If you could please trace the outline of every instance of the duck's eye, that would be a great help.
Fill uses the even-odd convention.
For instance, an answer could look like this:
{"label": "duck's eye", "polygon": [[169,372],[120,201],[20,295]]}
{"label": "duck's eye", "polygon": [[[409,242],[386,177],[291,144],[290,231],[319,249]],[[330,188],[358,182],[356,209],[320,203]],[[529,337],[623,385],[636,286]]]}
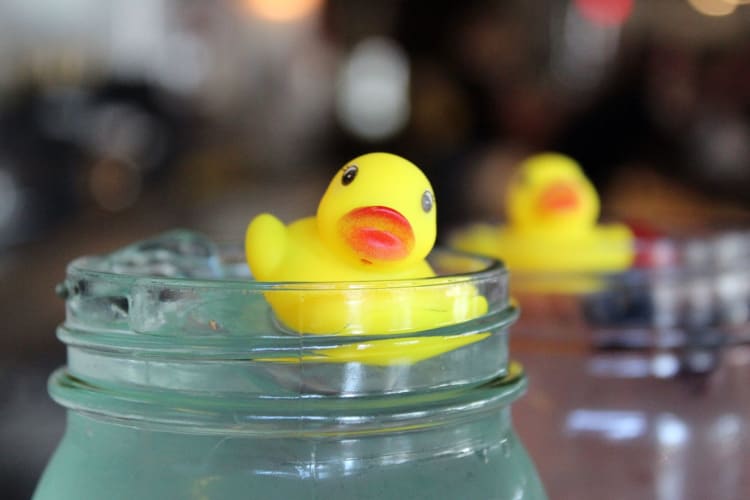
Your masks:
{"label": "duck's eye", "polygon": [[349,165],[345,170],[341,180],[342,185],[346,186],[350,184],[355,178],[358,172],[358,167],[355,165]]}
{"label": "duck's eye", "polygon": [[421,204],[422,208],[425,213],[429,213],[432,208],[433,208],[434,204],[434,197],[431,191],[428,190],[423,193],[421,200]]}

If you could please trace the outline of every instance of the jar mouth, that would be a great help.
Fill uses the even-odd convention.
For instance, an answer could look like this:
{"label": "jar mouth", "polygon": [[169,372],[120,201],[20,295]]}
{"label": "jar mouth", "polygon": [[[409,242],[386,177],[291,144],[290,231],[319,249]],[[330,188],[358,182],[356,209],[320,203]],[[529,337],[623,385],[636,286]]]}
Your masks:
{"label": "jar mouth", "polygon": [[[507,281],[507,270],[501,261],[492,257],[470,253],[461,250],[436,247],[427,259],[436,270],[436,275],[415,279],[389,279],[317,281],[253,281],[246,263],[242,246],[235,243],[216,244],[208,241],[203,244],[211,246],[201,255],[184,255],[171,251],[150,249],[146,252],[141,252],[138,246],[148,243],[169,242],[176,240],[204,238],[196,233],[184,230],[174,230],[145,241],[115,251],[107,255],[88,255],[73,260],[67,267],[68,275],[82,275],[92,278],[127,284],[137,281],[168,286],[210,288],[216,287],[260,291],[311,291],[337,289],[391,289],[421,287],[435,287],[454,283],[458,280],[481,280],[500,277]],[[58,287],[58,293],[65,298],[80,291],[67,280]],[[149,251],[157,255],[148,255]]]}
{"label": "jar mouth", "polygon": [[428,257],[438,276],[418,279],[345,282],[257,282],[250,276],[241,245],[218,245],[195,233],[177,230],[103,256],[85,257],[71,263],[60,292],[66,299],[66,322],[58,329],[58,337],[68,345],[69,373],[88,382],[183,392],[218,392],[270,397],[300,395],[349,397],[425,391],[480,383],[504,375],[507,370],[507,329],[519,313],[508,298],[508,275],[500,261],[439,248]]}

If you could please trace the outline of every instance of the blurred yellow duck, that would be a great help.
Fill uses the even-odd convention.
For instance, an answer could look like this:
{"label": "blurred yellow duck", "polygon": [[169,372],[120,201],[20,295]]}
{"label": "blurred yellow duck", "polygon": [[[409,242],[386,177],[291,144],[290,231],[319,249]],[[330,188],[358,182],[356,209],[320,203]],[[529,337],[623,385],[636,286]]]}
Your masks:
{"label": "blurred yellow duck", "polygon": [[545,153],[530,157],[523,162],[508,188],[506,199],[507,226],[477,225],[457,234],[450,243],[456,248],[501,258],[511,271],[559,273],[615,272],[629,268],[634,258],[633,235],[623,224],[597,225],[600,207],[597,193],[578,165],[568,157],[553,153]]}
{"label": "blurred yellow duck", "polygon": [[[289,285],[289,290],[270,291],[265,294],[280,322],[287,328],[303,334],[354,335],[395,334],[429,329],[462,322],[487,312],[487,302],[471,284],[447,280],[441,287],[417,287],[407,281],[436,276],[425,259],[433,247],[436,237],[436,209],[433,190],[425,175],[412,163],[398,156],[386,153],[371,153],[351,160],[334,176],[319,204],[316,216],[304,218],[285,225],[271,214],[261,214],[253,219],[247,229],[245,245],[247,260],[253,275],[259,281],[290,282],[316,282],[310,287]],[[334,347],[319,354],[274,361],[362,362],[375,365],[410,364],[480,340],[488,334],[385,339]],[[407,280],[399,285],[392,280]]]}

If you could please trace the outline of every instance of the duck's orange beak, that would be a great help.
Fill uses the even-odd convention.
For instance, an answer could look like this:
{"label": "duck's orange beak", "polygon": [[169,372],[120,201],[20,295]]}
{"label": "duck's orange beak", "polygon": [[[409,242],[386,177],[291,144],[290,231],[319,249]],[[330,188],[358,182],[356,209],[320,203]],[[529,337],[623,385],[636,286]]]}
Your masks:
{"label": "duck's orange beak", "polygon": [[541,213],[556,213],[572,211],[578,208],[580,204],[580,197],[574,184],[566,181],[557,181],[543,190],[538,200],[538,208]]}
{"label": "duck's orange beak", "polygon": [[408,256],[414,245],[414,233],[407,219],[397,211],[383,206],[369,206],[357,208],[347,213],[339,222],[339,229],[345,241],[360,257],[363,263],[370,263],[374,260],[387,261],[395,261]]}

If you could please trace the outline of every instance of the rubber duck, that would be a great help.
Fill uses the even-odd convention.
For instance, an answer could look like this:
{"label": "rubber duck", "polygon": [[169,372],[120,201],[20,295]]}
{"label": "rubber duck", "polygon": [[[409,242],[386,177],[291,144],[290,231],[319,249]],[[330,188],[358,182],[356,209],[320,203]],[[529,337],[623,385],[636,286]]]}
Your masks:
{"label": "rubber duck", "polygon": [[[569,157],[554,153],[543,153],[531,157],[523,162],[509,184],[505,201],[505,207],[508,223],[504,226],[478,225],[457,233],[450,242],[456,248],[501,258],[511,271],[528,272],[563,273],[617,272],[629,268],[634,258],[634,238],[628,227],[622,224],[597,225],[601,205],[596,191],[577,163]],[[573,281],[566,284],[575,289]]]}
{"label": "rubber duck", "polygon": [[[336,173],[321,199],[315,216],[303,218],[286,225],[273,215],[266,213],[256,216],[248,225],[245,242],[246,256],[252,274],[258,281],[323,283],[322,288],[308,289],[291,286],[289,291],[269,291],[265,295],[282,327],[303,334],[334,335],[364,335],[393,334],[429,329],[465,321],[487,312],[487,301],[473,286],[459,280],[452,284],[433,288],[394,284],[393,280],[416,280],[436,276],[426,259],[436,240],[436,206],[432,186],[421,170],[408,160],[389,153],[370,153],[351,160]],[[414,363],[480,340],[489,334],[483,333],[473,335],[386,339],[333,347],[323,354],[275,361],[361,362],[378,365]]]}

